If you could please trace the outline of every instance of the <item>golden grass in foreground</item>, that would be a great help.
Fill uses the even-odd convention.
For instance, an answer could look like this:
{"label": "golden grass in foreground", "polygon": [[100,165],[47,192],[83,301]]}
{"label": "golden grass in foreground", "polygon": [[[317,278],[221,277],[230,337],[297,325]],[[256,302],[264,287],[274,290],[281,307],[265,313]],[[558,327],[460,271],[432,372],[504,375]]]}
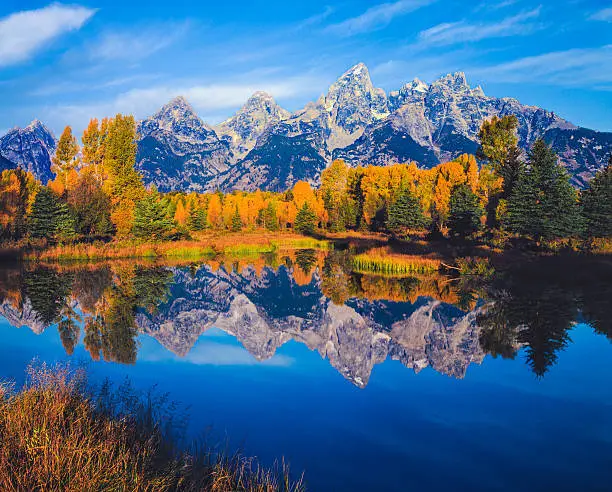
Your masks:
{"label": "golden grass in foreground", "polygon": [[369,272],[396,275],[419,273],[426,273],[437,272],[441,265],[440,260],[418,256],[393,254],[386,248],[374,248],[362,254],[356,255],[353,259],[353,267],[356,272]]}
{"label": "golden grass in foreground", "polygon": [[144,243],[125,241],[114,241],[107,243],[60,245],[27,254],[26,258],[32,260],[52,261],[83,260],[122,259],[133,258],[183,258],[196,260],[210,257],[221,254],[237,256],[273,252],[278,250],[307,248],[314,249],[331,249],[332,245],[327,241],[319,241],[308,237],[286,233],[271,234],[246,232],[242,233],[213,234],[200,233],[192,240],[187,240],[171,242],[158,242]]}
{"label": "golden grass in foreground", "polygon": [[50,369],[45,365],[29,371],[29,381],[21,391],[14,392],[12,387],[5,384],[0,386],[0,489],[5,490],[66,490],[71,491],[94,490],[139,490],[162,491],[170,490],[207,491],[247,491],[262,492],[303,490],[302,483],[291,483],[285,469],[278,473],[261,469],[251,461],[238,457],[224,459],[203,450],[196,455],[178,454],[155,422],[145,402],[142,413],[114,409],[113,398],[97,399],[87,394],[85,377],[81,372],[71,373],[66,367]]}

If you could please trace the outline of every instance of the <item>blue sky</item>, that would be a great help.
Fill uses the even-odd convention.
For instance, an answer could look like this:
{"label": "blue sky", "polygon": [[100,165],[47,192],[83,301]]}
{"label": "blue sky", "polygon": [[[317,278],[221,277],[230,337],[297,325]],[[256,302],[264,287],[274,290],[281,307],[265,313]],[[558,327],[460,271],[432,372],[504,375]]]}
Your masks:
{"label": "blue sky", "polygon": [[227,118],[256,90],[269,90],[286,109],[295,110],[319,96],[344,70],[361,61],[368,65],[375,85],[389,91],[416,77],[429,82],[448,72],[463,70],[472,85],[481,84],[488,95],[516,97],[523,102],[550,109],[573,122],[593,129],[612,131],[612,0],[523,1],[388,0],[377,4],[376,0],[244,1],[213,2],[178,0],[85,0],[75,3],[23,0],[1,0],[0,13],[0,133],[38,117],[58,133],[69,123],[79,132],[89,119],[122,112],[145,118],[175,95],[185,95],[204,119],[213,124]]}

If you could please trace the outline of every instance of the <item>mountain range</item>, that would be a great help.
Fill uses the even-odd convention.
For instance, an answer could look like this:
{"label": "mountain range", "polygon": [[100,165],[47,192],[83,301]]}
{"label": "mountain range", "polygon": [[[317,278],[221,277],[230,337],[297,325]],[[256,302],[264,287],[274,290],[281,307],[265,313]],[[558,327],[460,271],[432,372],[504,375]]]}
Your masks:
{"label": "mountain range", "polygon": [[[573,184],[581,188],[607,160],[612,148],[612,134],[579,127],[542,108],[524,105],[515,99],[486,96],[481,87],[470,87],[463,72],[446,75],[430,84],[415,79],[389,94],[373,85],[367,67],[360,63],[346,72],[319,99],[292,113],[279,106],[270,94],[257,91],[234,116],[214,127],[202,121],[184,97],[175,98],[150,117],[140,122],[137,165],[147,184],[155,184],[160,191],[266,190],[283,191],[301,179],[317,185],[321,173],[333,159],[342,158],[351,166],[388,164],[415,161],[422,167],[430,167],[464,153],[475,153],[478,146],[478,132],[483,121],[492,117],[513,114],[519,119],[519,145],[526,151],[537,138],[543,138],[552,146],[571,175]],[[0,140],[0,168],[20,166],[29,170],[45,182],[50,176],[50,157],[55,147],[55,137],[39,121],[25,128],[12,130]]]}

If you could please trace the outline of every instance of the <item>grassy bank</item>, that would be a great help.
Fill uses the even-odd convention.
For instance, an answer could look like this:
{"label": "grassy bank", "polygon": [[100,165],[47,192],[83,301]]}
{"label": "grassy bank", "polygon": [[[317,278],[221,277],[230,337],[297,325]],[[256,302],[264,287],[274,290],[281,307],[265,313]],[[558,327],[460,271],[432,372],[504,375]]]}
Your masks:
{"label": "grassy bank", "polygon": [[227,458],[201,447],[194,453],[178,452],[168,434],[164,432],[150,398],[126,406],[125,401],[118,403],[117,396],[101,390],[98,396],[90,394],[83,371],[71,372],[67,367],[51,368],[44,366],[30,368],[26,385],[17,392],[10,384],[0,384],[0,483],[2,490],[121,490],[254,491],[261,492],[286,491],[295,492],[303,490],[302,482],[292,482],[285,467],[275,471],[260,468],[251,460],[236,456]]}
{"label": "grassy bank", "polygon": [[24,254],[27,260],[55,261],[78,260],[99,260],[141,258],[159,259],[168,258],[181,258],[194,260],[213,257],[217,255],[238,256],[267,253],[289,249],[300,249],[304,248],[328,250],[332,248],[332,243],[294,234],[246,233],[230,233],[224,234],[202,233],[189,240],[166,242],[150,242],[114,241],[106,243],[101,242],[89,244],[80,243],[68,245],[59,245],[30,251]]}
{"label": "grassy bank", "polygon": [[356,255],[353,259],[353,267],[356,272],[365,273],[397,274],[428,273],[437,272],[440,268],[441,264],[441,260],[419,256],[414,256],[397,254],[393,253],[387,248],[374,248],[362,254]]}

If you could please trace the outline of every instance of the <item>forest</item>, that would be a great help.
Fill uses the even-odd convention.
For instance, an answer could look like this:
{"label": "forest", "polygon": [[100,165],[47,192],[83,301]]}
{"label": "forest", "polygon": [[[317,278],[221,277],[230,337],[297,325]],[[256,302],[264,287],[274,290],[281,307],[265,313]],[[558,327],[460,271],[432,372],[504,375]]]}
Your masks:
{"label": "forest", "polygon": [[137,127],[134,117],[119,114],[113,118],[91,121],[82,136],[80,145],[69,126],[62,132],[53,161],[54,179],[45,184],[38,182],[31,174],[20,169],[4,170],[0,178],[0,236],[3,242],[24,248],[98,241],[174,241],[188,239],[200,231],[237,232],[258,230],[290,231],[306,235],[352,230],[379,232],[402,238],[418,233],[451,240],[488,241],[504,247],[508,238],[523,238],[539,243],[569,238],[580,240],[612,237],[612,157],[590,182],[587,189],[579,191],[571,186],[567,172],[558,162],[556,154],[543,140],[537,140],[525,157],[518,145],[516,116],[505,116],[484,122],[480,132],[480,146],[476,155],[464,155],[429,169],[422,169],[414,162],[383,167],[373,166],[351,168],[337,159],[322,173],[319,187],[300,181],[283,193],[268,192],[160,193],[153,187],[146,187],[136,167]]}

